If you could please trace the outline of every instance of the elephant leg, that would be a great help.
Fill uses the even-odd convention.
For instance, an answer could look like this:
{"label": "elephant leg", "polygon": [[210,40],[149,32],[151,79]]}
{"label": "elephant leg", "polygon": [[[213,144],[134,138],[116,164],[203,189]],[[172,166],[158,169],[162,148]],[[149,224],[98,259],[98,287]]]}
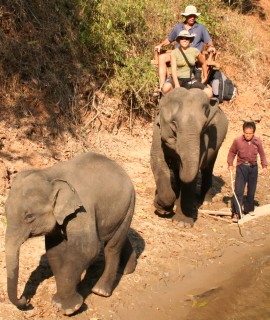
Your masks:
{"label": "elephant leg", "polygon": [[127,238],[127,234],[131,221],[131,217],[127,216],[120,227],[118,229],[113,236],[105,245],[104,251],[105,263],[105,268],[102,275],[98,281],[92,289],[92,293],[106,297],[110,296],[112,293],[113,287],[115,283],[119,266],[120,258],[122,250],[125,244]]}
{"label": "elephant leg", "polygon": [[204,203],[205,204],[212,202],[213,195],[212,192],[212,180],[213,170],[217,155],[213,158],[213,160],[208,164],[207,168],[202,169],[201,172],[201,190],[200,197],[201,199]]}
{"label": "elephant leg", "polygon": [[176,195],[172,182],[174,179],[172,171],[168,168],[167,164],[165,163],[163,168],[160,168],[158,172],[156,174],[155,172],[156,182],[156,192],[155,196],[154,203],[156,209],[159,214],[170,214],[173,210],[174,204],[176,199]]}
{"label": "elephant leg", "polygon": [[121,269],[120,272],[124,274],[129,274],[134,272],[137,262],[135,250],[134,250],[128,237],[127,238],[121,253],[120,264]]}
{"label": "elephant leg", "polygon": [[176,223],[181,227],[193,227],[195,221],[197,217],[196,196],[196,185],[197,179],[195,179],[195,181],[191,183],[187,184],[181,184],[181,187],[179,197],[176,202],[176,210],[175,214],[173,218],[173,222]]}
{"label": "elephant leg", "polygon": [[79,309],[83,303],[83,298],[77,291],[77,286],[81,279],[82,272],[87,268],[89,262],[93,261],[97,254],[95,250],[89,254],[89,252],[83,252],[75,246],[70,245],[60,234],[56,236],[46,236],[45,241],[48,261],[56,279],[57,292],[53,297],[52,301],[58,308],[62,309],[65,315],[71,315]]}

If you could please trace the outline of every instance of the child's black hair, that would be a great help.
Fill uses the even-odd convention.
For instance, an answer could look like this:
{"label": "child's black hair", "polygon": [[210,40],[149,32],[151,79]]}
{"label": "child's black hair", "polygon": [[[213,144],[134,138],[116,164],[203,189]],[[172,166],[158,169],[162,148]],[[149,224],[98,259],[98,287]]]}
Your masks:
{"label": "child's black hair", "polygon": [[256,126],[254,122],[250,122],[246,121],[243,123],[243,131],[248,128],[252,128],[254,133],[255,133],[256,129]]}

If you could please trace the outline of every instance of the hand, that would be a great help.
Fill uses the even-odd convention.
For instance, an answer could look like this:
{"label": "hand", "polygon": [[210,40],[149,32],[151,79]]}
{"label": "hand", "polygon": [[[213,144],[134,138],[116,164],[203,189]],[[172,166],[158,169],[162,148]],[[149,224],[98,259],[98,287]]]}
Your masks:
{"label": "hand", "polygon": [[160,53],[162,46],[160,45],[158,45],[154,47],[154,50],[159,52],[157,53]]}
{"label": "hand", "polygon": [[264,168],[263,169],[263,175],[265,175],[265,177],[268,173],[268,169],[266,167]]}
{"label": "hand", "polygon": [[210,48],[209,46],[207,51],[209,52],[213,52],[214,55],[216,52],[216,50],[214,46],[210,46]]}
{"label": "hand", "polygon": [[233,171],[233,166],[228,166],[228,170],[231,171]]}

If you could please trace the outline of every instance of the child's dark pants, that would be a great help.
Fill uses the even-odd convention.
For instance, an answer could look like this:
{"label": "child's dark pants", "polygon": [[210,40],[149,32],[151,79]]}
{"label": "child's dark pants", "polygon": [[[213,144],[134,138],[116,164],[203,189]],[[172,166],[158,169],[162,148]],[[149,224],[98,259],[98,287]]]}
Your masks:
{"label": "child's dark pants", "polygon": [[[237,198],[241,208],[242,208],[244,192],[247,183],[247,194],[246,201],[244,205],[244,212],[250,212],[254,211],[254,199],[257,185],[258,175],[258,166],[249,164],[241,164],[236,167],[235,191]],[[236,200],[233,195],[232,202],[232,209],[233,213],[237,213],[240,214],[240,210]]]}

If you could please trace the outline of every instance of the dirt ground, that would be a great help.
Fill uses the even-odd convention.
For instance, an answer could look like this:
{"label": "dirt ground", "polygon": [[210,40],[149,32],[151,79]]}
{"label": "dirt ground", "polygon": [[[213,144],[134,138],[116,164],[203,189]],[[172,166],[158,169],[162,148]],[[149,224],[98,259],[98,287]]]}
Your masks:
{"label": "dirt ground", "polygon": [[[236,224],[232,224],[229,217],[224,216],[222,220],[200,212],[193,229],[182,229],[172,223],[171,218],[161,218],[155,215],[153,203],[155,185],[150,166],[150,152],[152,129],[152,124],[136,121],[131,134],[128,129],[122,128],[111,133],[103,129],[90,131],[87,140],[75,138],[65,133],[55,147],[48,147],[43,136],[35,137],[34,117],[28,115],[20,125],[6,117],[0,118],[0,319],[66,319],[51,303],[51,299],[56,290],[55,281],[46,259],[43,237],[32,239],[22,245],[20,257],[19,295],[23,293],[31,300],[28,311],[20,311],[8,301],[6,289],[5,252],[4,241],[6,222],[4,215],[4,205],[10,185],[17,172],[32,167],[43,168],[68,159],[79,153],[91,150],[102,153],[115,160],[125,168],[135,185],[137,197],[136,208],[129,235],[138,257],[138,263],[134,274],[120,277],[111,297],[105,298],[92,294],[91,289],[101,274],[103,266],[102,254],[83,276],[79,289],[85,299],[85,305],[71,318],[86,320],[133,320],[137,319],[178,320],[222,319],[218,314],[217,306],[211,299],[212,294],[222,290],[226,312],[233,308],[233,301],[226,294],[226,283],[247,266],[252,268],[258,259],[266,254],[270,248],[270,215],[253,219],[240,227]],[[214,170],[214,195],[213,203],[200,209],[229,211],[229,204],[232,193],[230,177],[226,161],[228,150],[234,138],[241,134],[242,120],[254,120],[257,125],[256,135],[261,137],[268,160],[270,161],[270,133],[269,82],[262,88],[257,87],[254,79],[238,83],[238,95],[234,101],[220,104],[229,119],[229,128],[227,136],[220,150]],[[264,177],[260,166],[256,199],[258,207],[270,203],[269,175]],[[261,28],[261,36],[267,39],[265,46],[269,45],[269,23],[261,25],[250,16],[256,28]],[[233,79],[237,79],[237,75],[227,66],[224,73]],[[269,1],[259,1],[270,15]],[[212,311],[211,317],[203,317],[203,309]]]}
{"label": "dirt ground", "polygon": [[[138,256],[138,263],[134,274],[121,277],[111,297],[104,298],[91,294],[91,288],[98,278],[103,267],[103,256],[83,275],[80,290],[85,298],[85,304],[78,314],[74,315],[73,319],[154,319],[187,319],[189,313],[201,307],[200,296],[204,293],[219,288],[222,282],[229,279],[242,267],[269,249],[270,227],[270,216],[253,220],[238,228],[237,224],[232,224],[228,217],[221,221],[201,212],[193,229],[182,229],[173,224],[170,218],[160,218],[154,214],[153,201],[155,186],[149,162],[152,128],[151,123],[140,126],[135,126],[131,135],[128,130],[123,129],[115,135],[102,131],[92,135],[88,142],[89,149],[103,153],[121,164],[131,177],[136,189],[137,196],[136,209],[130,232],[130,237]],[[25,312],[20,311],[9,302],[6,291],[6,282],[4,237],[6,224],[5,217],[1,215],[0,234],[0,298],[1,304],[0,319],[61,319],[65,317],[51,305],[51,298],[56,289],[54,278],[47,263],[44,247],[44,241],[42,237],[29,240],[21,247],[20,262],[19,295],[23,292],[31,299],[31,307]],[[58,146],[62,152],[56,152],[57,156],[42,148],[42,142],[33,143],[23,138],[23,132],[11,129],[2,133],[2,162],[11,181],[18,171],[32,166],[39,167],[46,167],[60,160],[65,160],[78,153],[85,151],[85,143],[68,139]],[[231,194],[231,184],[226,162],[228,149],[234,137],[241,133],[242,114],[235,116],[235,102],[221,104],[230,121],[228,134],[221,148],[214,171],[214,203],[199,209],[228,211]],[[256,200],[260,206],[270,202],[269,177],[263,177],[260,170]],[[262,139],[268,159],[270,159],[270,138],[264,135],[269,124],[269,114],[265,110],[263,119],[257,123],[257,133]],[[1,197],[2,213],[6,195]],[[204,298],[204,303],[209,298]]]}

